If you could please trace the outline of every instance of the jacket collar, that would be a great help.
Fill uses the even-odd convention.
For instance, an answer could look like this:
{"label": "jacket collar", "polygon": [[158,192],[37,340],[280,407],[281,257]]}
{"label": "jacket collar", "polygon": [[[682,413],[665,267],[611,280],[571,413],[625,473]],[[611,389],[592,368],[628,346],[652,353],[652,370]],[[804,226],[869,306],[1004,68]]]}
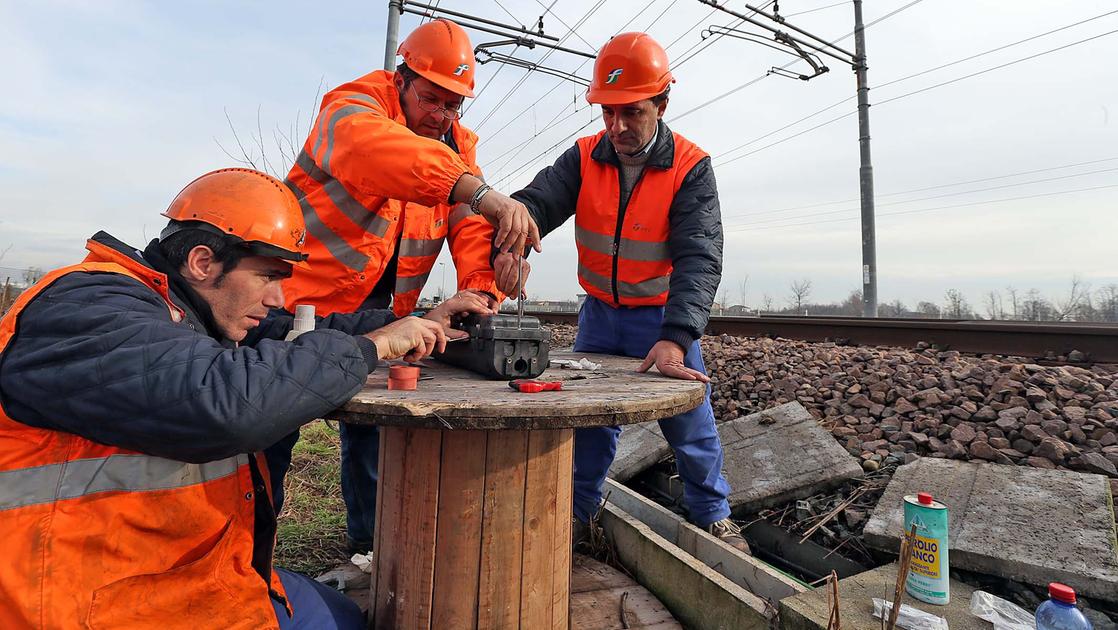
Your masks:
{"label": "jacket collar", "polygon": [[[664,170],[668,170],[673,166],[675,153],[674,138],[671,131],[661,119],[658,123],[657,135],[654,146],[650,150],[649,158],[645,166]],[[609,164],[619,168],[620,164],[617,154],[606,133],[602,132],[601,138],[591,153],[591,158],[597,161]]]}

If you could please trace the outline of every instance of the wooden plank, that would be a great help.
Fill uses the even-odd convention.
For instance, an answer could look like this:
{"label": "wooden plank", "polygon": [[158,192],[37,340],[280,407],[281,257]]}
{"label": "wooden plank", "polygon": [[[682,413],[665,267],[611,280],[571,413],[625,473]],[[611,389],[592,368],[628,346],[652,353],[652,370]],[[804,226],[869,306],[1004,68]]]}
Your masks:
{"label": "wooden plank", "polygon": [[577,593],[608,589],[636,584],[632,579],[620,571],[584,555],[576,554],[572,563],[571,578],[571,594]]}
{"label": "wooden plank", "polygon": [[528,431],[488,431],[481,559],[479,586],[478,628],[519,628],[524,500]]}
{"label": "wooden plank", "polygon": [[553,588],[556,572],[554,552],[557,504],[556,489],[561,438],[559,430],[529,432],[524,511],[524,537],[523,546],[520,623],[523,628],[547,628],[553,625]]}
{"label": "wooden plank", "polygon": [[402,495],[401,483],[404,458],[403,446],[405,429],[394,427],[380,427],[380,456],[378,464],[378,492],[376,517],[374,570],[371,580],[372,613],[370,626],[393,627],[395,623],[395,611],[393,594],[398,587],[396,560],[400,559],[393,551],[394,542],[389,533],[398,530],[401,513]]}
{"label": "wooden plank", "polygon": [[389,441],[389,456],[394,459],[392,450],[399,450],[400,466],[386,466],[387,478],[380,480],[380,488],[390,486],[393,492],[388,510],[398,505],[398,514],[388,523],[377,522],[377,529],[392,540],[382,540],[379,552],[383,554],[378,564],[378,588],[375,624],[379,627],[425,628],[431,625],[431,615],[437,511],[438,507],[441,440],[442,431],[427,429],[397,429],[388,431],[394,435]]}
{"label": "wooden plank", "polygon": [[687,522],[679,516],[613,480],[607,479],[603,491],[608,494],[608,501],[643,523],[668,541],[754,594],[775,601],[810,590],[798,582],[767,564],[737,550],[701,529]]}
{"label": "wooden plank", "polygon": [[766,630],[770,627],[769,607],[764,601],[703,564],[654,532],[650,528],[612,504],[608,502],[604,507],[601,521],[608,538],[617,552],[619,561],[634,575],[638,582],[659,598],[679,621],[689,627],[700,628],[747,630]]}
{"label": "wooden plank", "polygon": [[565,629],[570,626],[570,612],[569,605],[571,574],[571,529],[573,506],[573,461],[574,429],[562,429],[558,431],[560,442],[557,450],[556,483],[556,517],[554,563],[555,574],[552,592],[553,628]]}
{"label": "wooden plank", "polygon": [[694,408],[703,402],[706,387],[700,382],[666,378],[655,372],[637,373],[638,359],[605,355],[554,353],[551,358],[589,358],[603,367],[591,373],[551,368],[539,378],[564,382],[564,390],[526,394],[511,390],[505,381],[487,380],[480,375],[434,361],[422,368],[424,376],[433,376],[414,391],[387,390],[387,371],[378,370],[371,374],[365,386],[343,407],[327,414],[328,418],[357,423],[445,429],[448,422],[454,429],[494,430],[554,429],[570,427],[626,424],[670,417]]}
{"label": "wooden plank", "polygon": [[438,514],[438,527],[435,555],[434,603],[433,628],[476,628],[483,505],[485,482],[487,434],[480,431],[444,431]]}
{"label": "wooden plank", "polygon": [[[571,599],[571,616],[577,620],[579,629],[608,630],[621,630],[625,628],[640,628],[651,625],[674,621],[672,614],[645,588],[635,585],[572,594]],[[625,599],[623,607],[627,626],[621,622],[622,606],[621,601],[623,594]]]}

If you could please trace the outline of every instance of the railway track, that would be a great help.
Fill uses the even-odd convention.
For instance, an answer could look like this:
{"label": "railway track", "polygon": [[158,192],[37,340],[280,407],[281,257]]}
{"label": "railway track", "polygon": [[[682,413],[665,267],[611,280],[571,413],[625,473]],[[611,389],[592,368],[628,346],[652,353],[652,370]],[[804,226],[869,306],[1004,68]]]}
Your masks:
{"label": "railway track", "polygon": [[[849,345],[912,347],[923,341],[937,348],[970,353],[1009,355],[1058,360],[1076,350],[1083,354],[1083,363],[1118,363],[1118,325],[1085,323],[1021,322],[927,319],[872,319],[820,316],[778,316],[744,317],[720,316],[711,318],[706,330],[707,335],[728,335],[754,337],[780,337],[804,341],[827,342]],[[545,323],[577,324],[577,314],[570,312],[530,312]]]}

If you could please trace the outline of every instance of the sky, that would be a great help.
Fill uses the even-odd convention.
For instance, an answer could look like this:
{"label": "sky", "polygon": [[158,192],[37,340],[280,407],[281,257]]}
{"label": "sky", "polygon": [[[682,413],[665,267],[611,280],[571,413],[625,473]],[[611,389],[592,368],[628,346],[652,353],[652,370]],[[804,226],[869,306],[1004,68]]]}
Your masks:
{"label": "sky", "polygon": [[[877,206],[877,257],[880,302],[943,302],[946,290],[958,289],[978,308],[989,290],[1036,288],[1053,299],[1065,296],[1073,276],[1095,288],[1118,282],[1118,63],[1118,1],[868,0],[864,1],[874,182]],[[136,246],[159,234],[168,202],[193,177],[244,159],[233,130],[259,167],[283,177],[287,143],[302,144],[324,90],[383,66],[388,2],[336,2],[314,7],[304,2],[0,2],[0,57],[5,58],[0,118],[0,276],[21,277],[21,267],[58,267],[81,259],[85,239],[101,228]],[[721,298],[730,303],[786,305],[793,281],[811,280],[811,301],[840,301],[861,285],[858,132],[851,67],[826,57],[829,72],[806,82],[765,74],[795,59],[779,51],[735,37],[702,39],[703,30],[735,19],[695,0],[473,0],[443,1],[440,6],[498,21],[532,24],[542,15],[546,33],[564,39],[563,46],[591,52],[621,30],[645,30],[668,48],[676,80],[664,120],[713,156],[726,235]],[[488,180],[507,193],[518,190],[579,137],[602,129],[597,109],[586,105],[581,88],[553,76],[489,62],[477,70],[478,98],[469,104],[462,122],[481,136],[478,158]],[[544,253],[534,256],[529,294],[542,299],[572,298],[578,289],[572,221],[543,241]],[[778,8],[789,23],[853,51],[853,3],[830,0],[782,0]],[[513,52],[527,61],[589,77],[585,58],[538,48]],[[452,262],[445,251],[424,293],[428,296],[453,283]],[[419,24],[421,17],[405,14],[399,23],[402,36]],[[745,0],[722,1],[723,5],[744,13]],[[501,38],[473,31],[474,44]]]}

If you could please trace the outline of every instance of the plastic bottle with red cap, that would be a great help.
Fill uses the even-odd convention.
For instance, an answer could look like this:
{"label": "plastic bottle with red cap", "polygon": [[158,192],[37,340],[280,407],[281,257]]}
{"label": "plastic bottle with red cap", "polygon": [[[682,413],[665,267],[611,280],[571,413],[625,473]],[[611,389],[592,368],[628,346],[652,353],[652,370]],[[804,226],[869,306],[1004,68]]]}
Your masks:
{"label": "plastic bottle with red cap", "polygon": [[1048,585],[1049,599],[1039,606],[1035,615],[1037,630],[1092,630],[1093,626],[1076,606],[1076,593],[1070,586],[1054,582]]}

